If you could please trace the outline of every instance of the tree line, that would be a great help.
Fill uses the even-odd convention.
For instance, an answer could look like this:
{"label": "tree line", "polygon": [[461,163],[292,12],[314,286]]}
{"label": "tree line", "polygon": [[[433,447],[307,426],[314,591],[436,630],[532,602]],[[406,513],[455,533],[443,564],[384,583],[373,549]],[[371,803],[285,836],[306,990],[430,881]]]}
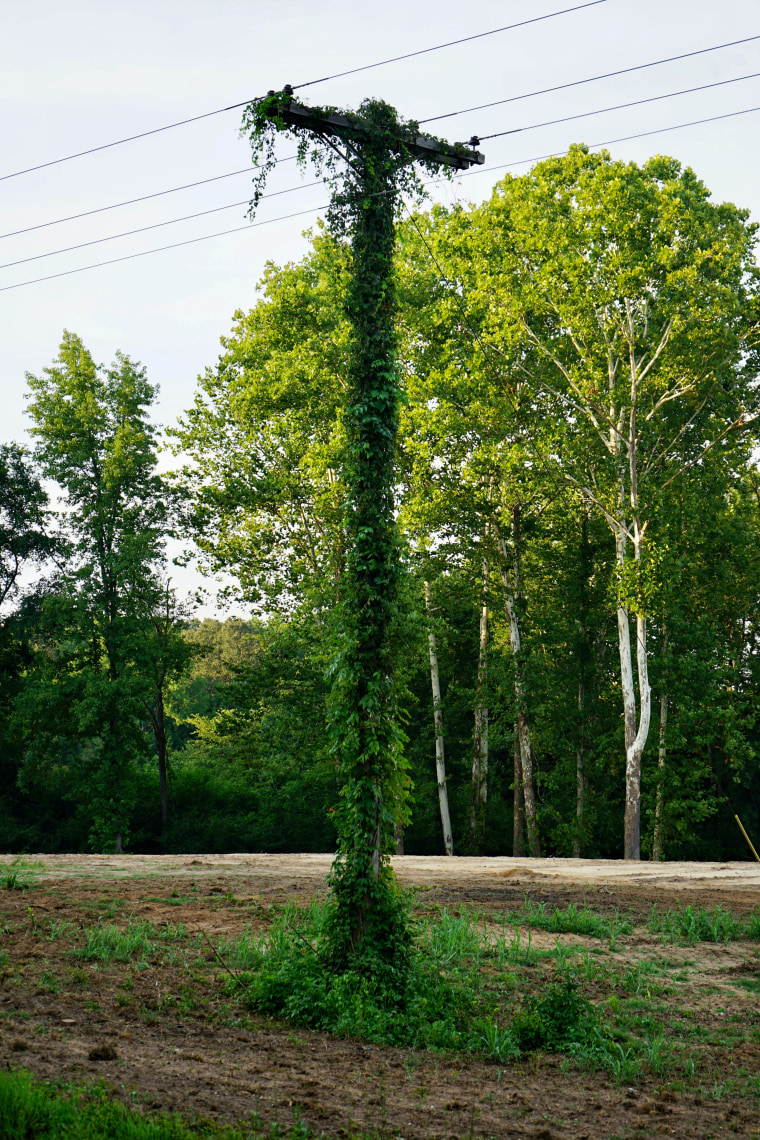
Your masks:
{"label": "tree line", "polygon": [[[518,177],[506,177],[482,206],[421,211],[399,223],[396,267],[398,360],[404,396],[394,477],[398,543],[404,571],[394,620],[393,683],[404,737],[400,771],[410,796],[396,826],[407,851],[708,858],[746,857],[732,817],[737,810],[750,831],[760,826],[756,719],[759,492],[757,467],[758,291],[754,223],[732,204],[715,204],[693,172],[662,156],[640,166],[577,148]],[[350,554],[344,482],[350,250],[339,238],[319,229],[301,262],[267,267],[254,308],[236,313],[218,362],[199,378],[195,402],[168,434],[184,464],[165,477],[156,473],[160,436],[150,417],[156,394],[142,367],[120,353],[110,367],[97,367],[79,337],[65,333],[58,360],[28,383],[34,454],[11,444],[0,453],[2,839],[6,849],[330,850],[340,794],[329,730],[341,636],[335,620]],[[167,539],[181,537],[208,572],[230,574],[251,621],[200,622],[172,588]],[[61,488],[61,510],[49,507],[43,480]]]}

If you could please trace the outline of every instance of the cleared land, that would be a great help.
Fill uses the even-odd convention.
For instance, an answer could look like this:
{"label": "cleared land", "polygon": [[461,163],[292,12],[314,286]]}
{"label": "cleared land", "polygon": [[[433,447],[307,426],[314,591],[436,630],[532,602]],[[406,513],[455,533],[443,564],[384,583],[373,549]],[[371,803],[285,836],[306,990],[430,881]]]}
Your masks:
{"label": "cleared land", "polygon": [[[232,948],[245,931],[264,933],[289,902],[299,906],[324,893],[330,855],[252,855],[0,857],[0,1065],[26,1069],[39,1078],[83,1082],[100,1080],[139,1105],[207,1119],[292,1124],[294,1111],[317,1135],[344,1136],[359,1130],[392,1138],[530,1137],[543,1140],[671,1135],[679,1137],[760,1136],[760,940],[736,938],[701,941],[690,937],[686,926],[658,931],[652,915],[726,911],[744,920],[760,907],[759,864],[634,864],[616,861],[401,857],[393,862],[403,885],[416,888],[416,912],[425,917],[477,912],[485,941],[509,926],[516,948],[511,966],[516,1003],[525,992],[540,994],[564,956],[572,955],[584,993],[620,1029],[621,1057],[627,1056],[626,1037],[652,1041],[652,1064],[632,1082],[620,1073],[578,1069],[559,1056],[538,1054],[509,1065],[467,1054],[435,1053],[371,1045],[354,1038],[339,1039],[250,1013],[229,976],[237,971]],[[542,929],[540,918],[570,907],[629,924],[612,939]],[[98,936],[112,948],[97,956]]]}

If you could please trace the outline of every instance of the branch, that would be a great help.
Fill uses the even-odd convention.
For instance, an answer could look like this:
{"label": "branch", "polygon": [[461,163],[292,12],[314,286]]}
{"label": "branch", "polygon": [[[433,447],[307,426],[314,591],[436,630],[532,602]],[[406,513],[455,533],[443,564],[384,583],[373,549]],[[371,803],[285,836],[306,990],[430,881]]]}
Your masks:
{"label": "branch", "polygon": [[556,366],[576,394],[577,399],[581,402],[576,406],[590,419],[608,450],[610,450],[609,444],[602,435],[599,420],[603,420],[621,439],[620,430],[608,416],[605,412],[592,408],[584,398],[578,386],[565,366],[540,340],[527,324],[523,325],[529,337],[544,355],[548,357]]}
{"label": "branch", "polygon": [[598,498],[593,493],[589,488],[583,485],[571,475],[564,473],[563,478],[572,485],[576,487],[588,500],[598,507],[611,527],[621,530],[633,544],[635,541],[634,536],[624,523],[617,519],[610,512]]}
{"label": "branch", "polygon": [[753,414],[742,412],[737,419],[728,425],[720,435],[704,448],[696,458],[683,466],[669,479],[664,483],[660,489],[660,493],[666,489],[675,479],[699,462],[712,448],[734,428],[740,428],[748,424],[758,417],[760,413],[756,412],[752,413]]}
{"label": "branch", "polygon": [[714,382],[709,389],[702,402],[687,422],[683,425],[676,435],[671,441],[660,453],[647,463],[643,472],[643,476],[646,477],[656,464],[675,446],[703,409],[709,398],[715,385]]}
{"label": "branch", "polygon": [[[644,379],[659,357],[669,341],[672,330],[673,322],[673,317],[668,322],[657,348],[651,359],[641,374],[637,376],[637,383],[640,383]],[[641,362],[644,358],[643,356],[636,366],[637,372]]]}

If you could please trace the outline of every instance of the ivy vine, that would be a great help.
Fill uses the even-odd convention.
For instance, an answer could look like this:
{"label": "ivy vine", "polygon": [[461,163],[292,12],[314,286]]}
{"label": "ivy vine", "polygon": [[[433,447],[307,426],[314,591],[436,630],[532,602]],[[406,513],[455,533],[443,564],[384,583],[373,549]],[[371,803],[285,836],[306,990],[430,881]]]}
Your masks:
{"label": "ivy vine", "polygon": [[[332,107],[311,108],[311,126],[293,125],[284,118],[292,97],[287,91],[271,94],[245,108],[242,131],[249,137],[257,170],[250,213],[254,212],[276,159],[276,142],[283,132],[297,137],[299,165],[312,164],[333,190],[327,221],[336,237],[351,242],[352,271],[346,304],[351,329],[345,419],[347,434],[342,473],[347,493],[348,558],[338,614],[338,643],[332,667],[331,740],[342,787],[338,817],[339,849],[331,874],[331,921],[327,948],[333,969],[399,967],[407,958],[410,942],[408,922],[388,858],[395,849],[396,826],[404,821],[408,782],[403,751],[404,736],[399,720],[390,633],[398,619],[399,552],[394,517],[393,479],[400,390],[395,324],[396,302],[394,267],[395,222],[402,195],[422,192],[418,169],[438,170],[437,161],[413,157],[408,147],[419,135],[418,123],[402,121],[392,107],[382,101],[366,100],[357,113]],[[342,116],[340,139],[318,130],[319,118]]]}

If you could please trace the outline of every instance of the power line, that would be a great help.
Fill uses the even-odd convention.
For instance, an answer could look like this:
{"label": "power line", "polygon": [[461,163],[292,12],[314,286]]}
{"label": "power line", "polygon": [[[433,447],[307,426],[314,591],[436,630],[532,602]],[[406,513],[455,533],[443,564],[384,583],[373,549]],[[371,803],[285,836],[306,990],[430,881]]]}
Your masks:
{"label": "power line", "polygon": [[[586,3],[531,19],[446,43],[437,45],[390,59],[384,60],[297,85],[293,89],[317,84],[336,78],[383,66],[390,63],[439,50],[509,30],[608,2],[608,0],[590,0]],[[53,166],[65,162],[185,125],[235,109],[247,106],[255,97],[243,101],[156,128],[103,144],[1,176],[0,181],[6,180]]]}
{"label": "power line", "polygon": [[148,250],[57,273],[7,286],[0,287],[0,292],[8,291],[34,284],[83,272],[97,268],[146,256],[151,254],[194,244],[229,234],[240,232],[281,221],[316,213],[328,207],[329,203],[325,203],[317,207],[242,226]]}
{"label": "power line", "polygon": [[760,76],[760,72],[743,76],[711,83],[630,102],[611,106],[526,126],[499,132],[479,137],[479,143],[510,134],[514,134],[589,117],[616,110],[629,108],[659,101],[670,98],[726,85],[746,80]]}
{"label": "power line", "polygon": [[[739,45],[760,39],[760,34],[643,64],[496,101],[419,120],[420,123],[431,122],[562,90],[592,82]],[[68,155],[0,176],[0,181],[4,181],[147,137],[248,105],[253,101],[253,97],[243,101],[90,148]],[[410,53],[293,86],[292,90],[382,66],[390,63],[439,50],[558,16],[606,2],[608,0],[589,0],[591,2],[524,21]]]}
{"label": "power line", "polygon": [[[215,176],[187,184],[101,207],[27,227],[0,235],[0,240],[86,217],[170,194],[243,174],[250,173],[253,169],[257,169],[256,165],[252,165],[240,170]],[[276,164],[294,160],[297,156],[293,155],[285,158],[275,160]]]}
{"label": "power line", "polygon": [[606,2],[606,0],[591,0],[589,2],[529,19],[516,23],[458,39],[441,44],[407,53],[370,64],[347,70],[314,80],[291,86],[294,90],[332,80],[419,56],[510,30],[518,28],[590,7]]}
{"label": "power line", "polygon": [[[151,224],[131,230],[108,236],[83,242],[67,247],[2,264],[0,264],[0,270],[69,252],[155,229],[223,211],[241,206],[250,205],[250,198],[241,201],[205,210],[188,215]],[[262,199],[280,196],[321,185],[325,181],[320,179],[314,182],[263,195]]]}
{"label": "power line", "polygon": [[431,122],[497,106],[567,89],[609,78],[631,73],[676,61],[759,40],[760,34],[750,37],[713,46],[618,70],[548,88],[542,89],[480,105],[420,120],[420,124]]}
{"label": "power line", "polygon": [[[0,292],[7,291],[50,280],[133,259],[230,234],[247,230],[275,222],[318,212],[328,207],[327,203],[319,207],[259,222],[176,243],[66,271],[6,286],[0,287]],[[760,111],[760,106],[754,107],[694,121],[646,131],[631,135],[589,144],[590,149],[638,139],[702,124]],[[480,167],[460,177],[465,177],[534,163],[566,153],[557,151],[523,160],[486,167]],[[426,185],[436,184],[445,180],[438,179],[429,181]]]}
{"label": "power line", "polygon": [[186,119],[103,144],[75,153],[29,167],[15,172],[0,176],[0,181],[3,181],[104,150],[198,121],[231,110],[246,106],[251,99],[208,112]]}
{"label": "power line", "polygon": [[[488,140],[596,115],[615,110],[627,108],[750,79],[760,76],[760,72],[753,74],[715,82],[628,103],[611,106],[562,118],[495,133],[487,136],[480,136],[480,142]],[[248,204],[247,199],[157,223],[151,224],[128,231],[76,244],[71,246],[2,264],[1,269],[23,264],[139,233]],[[209,183],[233,175],[222,175],[150,195],[75,215],[6,235],[0,235],[0,238],[22,234],[31,230],[87,216],[137,202],[143,201],[179,190]],[[323,180],[264,195],[265,198],[283,195],[319,185]],[[712,119],[696,120],[694,124],[685,124],[659,129],[666,131],[713,120]],[[499,169],[499,166],[489,166],[475,172],[480,173]],[[591,145],[602,146],[615,142],[628,140],[619,139]],[[734,112],[729,114],[741,114],[748,113],[756,108],[751,108],[744,111]],[[290,156],[280,162],[293,160],[296,156]],[[438,179],[428,183],[428,185],[438,183]],[[541,161],[537,159],[523,161]],[[644,137],[640,135],[628,137]]]}

